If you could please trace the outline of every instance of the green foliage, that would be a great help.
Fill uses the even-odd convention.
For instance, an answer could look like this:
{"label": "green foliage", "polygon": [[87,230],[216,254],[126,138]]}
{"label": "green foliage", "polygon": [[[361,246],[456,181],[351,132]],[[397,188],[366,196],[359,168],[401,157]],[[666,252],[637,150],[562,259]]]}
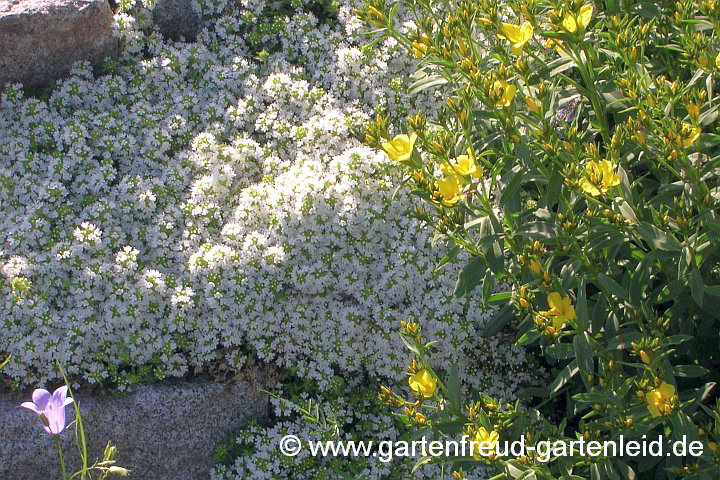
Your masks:
{"label": "green foliage", "polygon": [[[548,387],[525,392],[536,425],[529,432],[531,441],[584,439],[611,440],[661,436],[666,444],[685,436],[703,443],[705,454],[697,458],[559,458],[543,463],[534,455],[522,458],[474,458],[497,466],[501,478],[585,479],[614,478],[674,478],[711,480],[720,474],[718,408],[710,404],[719,375],[720,301],[720,185],[717,76],[720,71],[720,5],[714,1],[603,2],[603,6],[577,1],[449,1],[441,16],[428,1],[403,2],[417,16],[417,31],[404,35],[392,23],[398,5],[369,0],[358,13],[384,36],[392,36],[421,63],[409,95],[430,88],[441,88],[448,96],[447,107],[431,119],[421,111],[406,122],[418,142],[408,145],[400,134],[391,141],[387,119],[380,117],[367,127],[368,142],[389,152],[405,170],[407,187],[429,205],[417,214],[442,236],[474,255],[457,280],[455,295],[465,295],[477,288],[487,303],[507,303],[488,324],[486,334],[494,334],[516,319],[517,344],[538,348],[555,373]],[[461,405],[443,386],[437,392],[450,407],[427,418],[435,432],[448,422],[458,422],[478,438],[491,432],[484,417],[492,414],[501,422],[491,426],[501,439],[515,440],[527,429],[511,405],[501,416],[489,400]],[[431,370],[431,353],[414,332],[406,342],[425,369]],[[503,295],[493,294],[492,286],[503,282],[513,287]],[[559,416],[565,416],[560,426],[539,419]]]}

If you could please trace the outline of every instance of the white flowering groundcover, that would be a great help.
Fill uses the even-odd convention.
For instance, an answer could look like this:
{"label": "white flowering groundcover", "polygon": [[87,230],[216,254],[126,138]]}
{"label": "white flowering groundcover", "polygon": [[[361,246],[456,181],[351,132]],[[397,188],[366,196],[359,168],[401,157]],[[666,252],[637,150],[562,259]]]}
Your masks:
{"label": "white flowering groundcover", "polygon": [[[402,384],[408,356],[397,333],[400,320],[415,319],[429,338],[438,340],[437,366],[460,365],[466,385],[509,399],[529,377],[524,353],[499,339],[482,339],[480,332],[493,311],[483,310],[477,297],[453,298],[452,287],[461,263],[435,268],[448,250],[430,242],[431,232],[407,214],[416,204],[402,190],[397,194],[386,156],[361,145],[353,133],[382,106],[398,119],[419,108],[430,112],[443,98],[429,90],[417,96],[413,108],[402,103],[414,66],[390,40],[364,52],[365,28],[352,13],[357,1],[343,1],[333,22],[318,22],[305,2],[258,34],[269,2],[244,0],[238,3],[200,2],[207,26],[194,44],[165,41],[149,22],[151,3],[125,2],[116,17],[117,34],[123,38],[123,56],[108,74],[95,78],[89,65],[77,63],[71,77],[60,83],[47,100],[25,99],[18,85],[6,89],[0,105],[0,350],[14,357],[3,373],[15,387],[40,386],[57,379],[50,363],[58,359],[75,379],[123,389],[137,381],[175,376],[221,361],[239,370],[249,358],[270,362],[290,372],[295,383],[283,388],[294,399],[315,396],[338,419],[346,438],[380,439],[398,436],[387,409],[374,403],[374,389],[379,383]],[[277,451],[277,438],[290,431],[306,436],[314,428],[274,402],[280,422],[268,427],[250,426],[238,439],[242,455],[224,459],[213,474],[214,479],[316,478],[345,467],[359,478],[407,478],[407,466],[367,459],[340,467],[329,459],[283,458]],[[273,48],[257,60],[258,40]]]}

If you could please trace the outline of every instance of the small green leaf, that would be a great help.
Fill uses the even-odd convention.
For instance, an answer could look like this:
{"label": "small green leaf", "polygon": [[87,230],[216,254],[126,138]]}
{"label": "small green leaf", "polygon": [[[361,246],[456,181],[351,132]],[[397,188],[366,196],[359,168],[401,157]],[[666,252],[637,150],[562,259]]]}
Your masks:
{"label": "small green leaf", "polygon": [[487,268],[485,261],[482,257],[474,257],[461,271],[458,276],[454,292],[454,297],[461,297],[469,294],[481,280],[484,276]]}

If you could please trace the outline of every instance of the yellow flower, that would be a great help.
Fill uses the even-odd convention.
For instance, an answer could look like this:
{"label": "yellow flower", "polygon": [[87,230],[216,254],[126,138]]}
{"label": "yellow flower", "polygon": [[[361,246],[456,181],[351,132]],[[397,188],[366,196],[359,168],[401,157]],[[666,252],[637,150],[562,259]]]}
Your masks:
{"label": "yellow flower", "polygon": [[716,454],[720,452],[718,444],[714,442],[709,442],[708,445],[709,450]]}
{"label": "yellow flower", "polygon": [[672,412],[672,405],[676,399],[675,395],[676,391],[674,386],[663,381],[659,388],[654,389],[645,396],[648,406],[648,410],[654,418],[664,414],[668,414]]}
{"label": "yellow flower", "polygon": [[536,114],[539,114],[541,110],[540,109],[540,108],[534,100],[534,99],[526,95],[525,99],[526,103],[531,111]]}
{"label": "yellow flower", "polygon": [[437,181],[438,190],[437,191],[442,197],[442,203],[447,206],[451,206],[461,200],[461,194],[462,185],[460,179],[457,175],[452,175]]}
{"label": "yellow flower", "polygon": [[481,456],[494,457],[497,450],[497,445],[499,441],[499,435],[497,431],[488,432],[484,427],[480,427],[475,433],[474,437],[473,452],[473,456]]}
{"label": "yellow flower", "polygon": [[683,123],[682,128],[682,143],[684,147],[689,147],[699,138],[701,131],[701,127],[693,127],[689,124]]}
{"label": "yellow flower", "polygon": [[597,196],[605,193],[613,186],[619,185],[620,181],[620,177],[615,172],[612,164],[609,160],[604,160],[599,162],[595,161],[590,161],[586,167],[586,176],[581,180],[580,185],[585,192],[593,196]]}
{"label": "yellow flower", "polygon": [[544,269],[541,264],[534,259],[531,259],[530,266],[531,271],[538,277],[542,277],[545,273]]}
{"label": "yellow flower", "polygon": [[446,164],[442,164],[440,167],[445,175],[455,175],[457,174],[466,176],[470,176],[474,178],[481,178],[483,173],[483,168],[475,164],[475,158],[469,146],[467,150],[468,155],[459,155],[454,163]]}
{"label": "yellow flower", "polygon": [[423,369],[409,378],[409,384],[410,388],[424,398],[431,398],[435,394],[437,381],[433,375],[427,370]]}
{"label": "yellow flower", "polygon": [[496,95],[496,99],[495,106],[499,106],[504,107],[509,106],[514,97],[516,91],[516,87],[502,80],[496,80],[493,85],[493,91]]}
{"label": "yellow flower", "polygon": [[410,137],[405,134],[396,135],[392,141],[383,143],[383,148],[386,152],[391,160],[399,162],[407,162],[411,160],[414,144],[417,138],[417,136],[414,132]]}
{"label": "yellow flower", "polygon": [[497,33],[498,37],[510,41],[512,48],[512,52],[514,55],[518,55],[522,54],[524,46],[533,36],[534,28],[527,20],[520,26],[503,22],[501,25],[501,33]]}
{"label": "yellow flower", "polygon": [[716,57],[715,61],[716,65],[716,67],[720,69],[720,52]]}
{"label": "yellow flower", "polygon": [[558,53],[562,55],[568,55],[568,54],[564,49],[562,40],[549,38],[545,43],[546,48],[555,48]]}
{"label": "yellow flower", "polygon": [[548,295],[548,302],[550,310],[543,312],[539,312],[543,315],[551,318],[555,331],[560,331],[568,321],[576,318],[575,310],[572,304],[572,299],[568,296],[563,296],[559,293],[553,292]]}
{"label": "yellow flower", "polygon": [[563,20],[563,27],[568,31],[573,33],[580,29],[584,30],[592,18],[593,10],[592,5],[584,5],[580,10],[577,17],[571,13],[566,14]]}
{"label": "yellow flower", "polygon": [[417,58],[421,58],[422,57],[426,54],[428,49],[428,45],[418,42],[412,42],[413,50],[414,50],[414,54]]}

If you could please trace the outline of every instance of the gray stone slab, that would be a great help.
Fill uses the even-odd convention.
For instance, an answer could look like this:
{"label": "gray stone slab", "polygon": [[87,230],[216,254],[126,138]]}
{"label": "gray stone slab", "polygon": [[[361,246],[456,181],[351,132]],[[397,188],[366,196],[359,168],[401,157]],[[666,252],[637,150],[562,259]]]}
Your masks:
{"label": "gray stone slab", "polygon": [[[267,415],[267,397],[246,382],[239,381],[232,383],[186,382],[136,386],[128,395],[78,398],[90,446],[90,455],[93,460],[101,457],[107,441],[111,440],[118,446],[118,465],[132,470],[130,478],[146,480],[194,480],[209,479],[213,450],[219,442],[250,419]],[[18,407],[23,401],[30,401],[29,395],[0,394],[0,480],[36,480],[40,478],[61,478],[54,440],[44,433],[40,419],[34,412]],[[68,460],[77,469],[78,463],[73,430],[67,430],[61,437]],[[67,409],[67,424],[74,420],[74,408],[70,405]]]}
{"label": "gray stone slab", "polygon": [[192,0],[157,0],[153,10],[153,21],[163,35],[174,40],[179,40],[183,37],[185,41],[193,41],[202,28],[202,19],[198,11],[194,10],[192,6]]}
{"label": "gray stone slab", "polygon": [[40,87],[68,75],[73,62],[87,60],[97,66],[107,57],[114,57],[119,51],[119,41],[112,33],[113,15],[107,0],[2,0],[0,4],[0,90],[5,85],[18,82],[29,87]]}

